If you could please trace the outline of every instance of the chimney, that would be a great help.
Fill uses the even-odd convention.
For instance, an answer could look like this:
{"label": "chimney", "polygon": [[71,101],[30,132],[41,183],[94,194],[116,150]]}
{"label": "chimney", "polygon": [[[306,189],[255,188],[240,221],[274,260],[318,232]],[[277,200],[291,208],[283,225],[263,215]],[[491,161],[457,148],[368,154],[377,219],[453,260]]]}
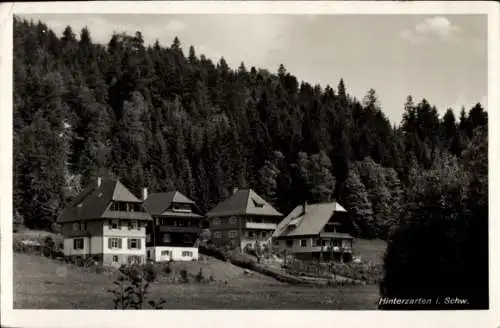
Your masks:
{"label": "chimney", "polygon": [[101,187],[102,181],[102,177],[99,176],[97,179],[97,188]]}
{"label": "chimney", "polygon": [[145,188],[143,188],[142,196],[142,200],[145,201],[147,199],[148,195],[148,190],[145,186]]}
{"label": "chimney", "polygon": [[234,194],[240,189],[236,187],[234,188],[233,189],[233,194]]}

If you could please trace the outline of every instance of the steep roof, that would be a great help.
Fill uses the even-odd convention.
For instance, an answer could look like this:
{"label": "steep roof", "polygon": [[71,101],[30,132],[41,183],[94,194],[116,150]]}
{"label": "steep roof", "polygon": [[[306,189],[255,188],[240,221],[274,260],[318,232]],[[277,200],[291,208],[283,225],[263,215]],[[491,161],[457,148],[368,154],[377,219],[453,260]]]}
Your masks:
{"label": "steep roof", "polygon": [[283,215],[251,189],[240,189],[235,192],[228,198],[220,203],[206,215],[209,217],[219,217],[237,215],[251,215],[274,216],[282,216]]}
{"label": "steep roof", "polygon": [[[273,237],[296,236],[315,235],[320,233],[323,228],[333,215],[336,212],[346,212],[346,210],[339,204],[335,202],[331,202],[327,203],[307,204],[305,214],[304,211],[304,205],[299,205],[284,219],[279,223]],[[286,228],[291,225],[297,226],[294,230],[290,231]]]}
{"label": "steep roof", "polygon": [[[111,201],[119,201],[137,203],[142,203],[142,201],[132,194],[119,180],[109,179],[102,179],[99,187],[98,182],[94,181],[88,185],[85,189],[70,202],[62,212],[57,220],[60,222],[68,222],[80,220],[96,219],[101,218],[106,218],[107,210]],[[136,219],[143,219],[147,220],[151,218],[149,214],[142,212],[134,212],[128,217],[132,216]]]}
{"label": "steep roof", "polygon": [[195,213],[178,213],[170,212],[166,213],[172,203],[185,204],[192,205],[199,213],[199,210],[196,205],[194,201],[190,199],[181,193],[177,191],[170,191],[172,192],[154,193],[150,194],[143,204],[147,212],[153,215],[163,215],[181,216],[200,217],[202,216]]}

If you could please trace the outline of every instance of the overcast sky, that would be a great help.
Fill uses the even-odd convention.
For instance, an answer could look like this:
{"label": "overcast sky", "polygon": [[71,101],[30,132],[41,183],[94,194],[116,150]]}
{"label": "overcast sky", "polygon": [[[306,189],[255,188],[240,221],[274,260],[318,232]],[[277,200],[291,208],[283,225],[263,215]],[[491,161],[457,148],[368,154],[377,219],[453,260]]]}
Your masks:
{"label": "overcast sky", "polygon": [[377,91],[383,110],[393,123],[400,123],[405,99],[410,94],[418,101],[424,97],[437,106],[441,114],[450,106],[457,114],[463,105],[468,109],[478,101],[486,108],[487,86],[487,23],[485,15],[428,16],[418,15],[260,15],[175,15],[71,14],[47,15],[24,15],[23,17],[43,21],[59,35],[68,24],[77,34],[84,25],[89,28],[93,41],[107,43],[113,31],[134,33],[137,29],[142,32],[147,43],[158,39],[162,45],[170,46],[175,35],[179,37],[186,55],[190,45],[194,45],[198,55],[203,54],[215,60],[223,56],[234,69],[242,60],[248,68],[255,66],[276,72],[280,62],[299,79],[315,84],[336,86],[342,77],[350,94],[362,99],[370,87]]}

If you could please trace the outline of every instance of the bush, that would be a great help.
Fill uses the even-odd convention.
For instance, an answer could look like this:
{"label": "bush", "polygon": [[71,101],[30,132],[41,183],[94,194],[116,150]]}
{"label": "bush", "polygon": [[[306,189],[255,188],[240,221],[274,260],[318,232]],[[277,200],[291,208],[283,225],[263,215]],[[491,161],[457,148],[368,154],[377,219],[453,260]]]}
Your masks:
{"label": "bush", "polygon": [[201,283],[205,282],[205,278],[203,274],[203,270],[204,269],[200,268],[199,272],[195,277],[196,282]]}
{"label": "bush", "polygon": [[158,301],[148,299],[149,287],[157,278],[156,271],[153,266],[144,265],[143,267],[135,265],[136,266],[121,266],[119,270],[120,275],[114,283],[116,287],[108,291],[115,297],[113,297],[114,309],[142,309],[146,303],[155,309],[162,309],[166,301],[162,299]]}
{"label": "bush", "polygon": [[182,283],[189,284],[190,281],[188,272],[187,271],[184,267],[183,269],[181,269],[179,273],[180,273],[180,282]]}

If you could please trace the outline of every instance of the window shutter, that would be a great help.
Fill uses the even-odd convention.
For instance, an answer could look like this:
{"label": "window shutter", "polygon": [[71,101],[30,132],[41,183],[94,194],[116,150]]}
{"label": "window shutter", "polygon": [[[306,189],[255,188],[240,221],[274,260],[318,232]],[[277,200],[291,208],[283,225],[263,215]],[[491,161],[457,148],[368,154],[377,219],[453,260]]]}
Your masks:
{"label": "window shutter", "polygon": [[118,229],[121,229],[121,222],[122,224],[121,220],[118,220]]}
{"label": "window shutter", "polygon": [[128,239],[127,241],[128,249],[131,249],[131,239]]}
{"label": "window shutter", "polygon": [[142,247],[141,242],[142,240],[141,239],[137,239],[137,247],[138,249],[142,249],[142,248],[141,245]]}
{"label": "window shutter", "polygon": [[77,240],[75,238],[73,241],[73,248],[76,249],[77,249],[77,245],[76,244]]}
{"label": "window shutter", "polygon": [[118,238],[118,248],[120,248],[121,250],[122,246],[122,238]]}
{"label": "window shutter", "polygon": [[108,248],[111,249],[112,247],[112,239],[110,238],[108,238]]}

